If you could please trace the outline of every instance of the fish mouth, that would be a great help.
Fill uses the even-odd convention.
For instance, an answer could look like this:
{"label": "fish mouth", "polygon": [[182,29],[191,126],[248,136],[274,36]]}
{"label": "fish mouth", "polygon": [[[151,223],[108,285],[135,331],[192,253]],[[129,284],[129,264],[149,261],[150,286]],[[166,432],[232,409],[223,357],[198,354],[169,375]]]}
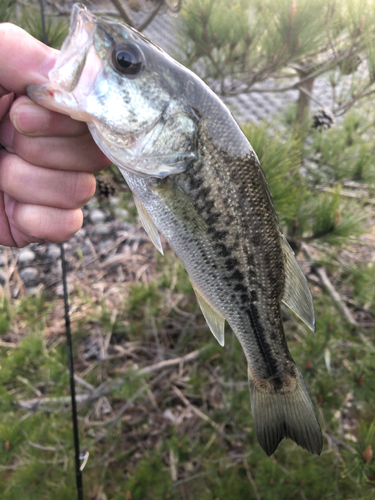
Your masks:
{"label": "fish mouth", "polygon": [[93,43],[93,39],[96,29],[96,17],[88,11],[84,5],[80,4],[74,4],[72,10],[70,27],[68,36],[62,45],[61,50],[54,67],[49,74],[49,78],[57,90],[64,92],[72,92],[79,82],[87,57],[89,50]]}
{"label": "fish mouth", "polygon": [[[98,75],[102,69],[102,65],[93,47],[94,36],[97,28],[97,18],[81,4],[73,4],[69,33],[62,46],[54,67],[48,73],[49,83],[42,85],[29,85],[26,92],[33,101],[55,111],[67,114],[73,118],[82,121],[90,122],[93,118],[77,105],[89,95]],[[85,63],[89,60],[89,64]]]}

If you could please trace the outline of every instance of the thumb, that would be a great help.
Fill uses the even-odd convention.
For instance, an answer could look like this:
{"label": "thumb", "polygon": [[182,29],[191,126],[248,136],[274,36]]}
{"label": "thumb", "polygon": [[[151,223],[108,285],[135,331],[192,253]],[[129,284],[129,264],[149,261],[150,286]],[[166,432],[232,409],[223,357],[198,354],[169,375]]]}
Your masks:
{"label": "thumb", "polygon": [[0,26],[0,87],[9,92],[13,92],[16,94],[25,94],[27,85],[32,84],[41,84],[48,81],[47,74],[53,67],[55,63],[58,51],[47,46],[34,38],[22,29],[10,23],[2,23]]}

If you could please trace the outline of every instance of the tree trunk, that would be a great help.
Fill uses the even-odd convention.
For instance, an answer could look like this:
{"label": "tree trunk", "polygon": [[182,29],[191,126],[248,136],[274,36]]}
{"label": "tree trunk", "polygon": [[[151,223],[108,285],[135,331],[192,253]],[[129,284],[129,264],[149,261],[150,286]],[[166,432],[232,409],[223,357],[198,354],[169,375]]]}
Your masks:
{"label": "tree trunk", "polygon": [[[304,125],[307,118],[311,99],[302,89],[305,89],[311,95],[314,85],[315,77],[311,77],[302,84],[300,88],[298,101],[297,106],[296,120],[299,125],[302,126]],[[309,74],[300,72],[300,79],[305,78]]]}

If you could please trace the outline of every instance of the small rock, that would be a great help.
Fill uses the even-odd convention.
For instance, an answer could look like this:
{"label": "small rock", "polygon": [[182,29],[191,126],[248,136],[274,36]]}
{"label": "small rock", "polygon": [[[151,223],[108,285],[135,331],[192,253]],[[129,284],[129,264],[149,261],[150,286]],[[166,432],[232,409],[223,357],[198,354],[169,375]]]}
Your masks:
{"label": "small rock", "polygon": [[27,287],[27,291],[30,296],[36,296],[40,294],[41,290],[41,286],[39,284],[38,286],[32,287]]}
{"label": "small rock", "polygon": [[82,227],[75,235],[76,238],[85,238],[86,236],[86,229]]}
{"label": "small rock", "polygon": [[93,198],[91,198],[89,202],[84,207],[90,211],[94,211],[92,210],[99,209],[100,207],[100,205],[98,201],[94,196]]}
{"label": "small rock", "polygon": [[109,224],[98,224],[95,228],[95,233],[101,236],[105,236],[109,234],[110,233],[110,229],[108,225]]}
{"label": "small rock", "polygon": [[36,256],[34,252],[28,248],[24,248],[26,249],[21,250],[18,255],[18,262],[24,264],[28,264],[32,262],[35,258],[35,256]]}
{"label": "small rock", "polygon": [[0,285],[6,284],[5,283],[6,279],[5,274],[4,272],[0,272]]}
{"label": "small rock", "polygon": [[0,267],[4,266],[6,262],[6,260],[4,256],[4,255],[1,254],[0,257]]}
{"label": "small rock", "polygon": [[20,276],[23,281],[29,281],[34,280],[38,277],[39,273],[39,272],[36,268],[32,267],[26,267],[19,272]]}
{"label": "small rock", "polygon": [[109,199],[110,204],[114,207],[118,207],[120,203],[120,198],[115,196],[111,196]]}
{"label": "small rock", "polygon": [[47,256],[53,260],[55,260],[60,257],[60,249],[57,245],[53,244],[50,244],[48,247]]}
{"label": "small rock", "polygon": [[[63,288],[63,284],[61,283],[57,285],[56,290],[56,294],[59,296],[63,296],[64,294]],[[68,295],[72,293],[73,291],[73,285],[72,285],[68,283],[67,285],[67,289]]]}
{"label": "small rock", "polygon": [[95,224],[103,223],[105,221],[106,217],[106,216],[101,210],[95,209],[91,211],[89,215],[91,222]]}
{"label": "small rock", "polygon": [[106,240],[100,243],[98,247],[100,253],[101,252],[106,250],[113,245],[113,240],[109,239],[110,240]]}
{"label": "small rock", "polygon": [[118,218],[121,220],[128,220],[129,218],[129,212],[125,209],[120,207],[116,207],[114,211],[115,214],[117,218]]}

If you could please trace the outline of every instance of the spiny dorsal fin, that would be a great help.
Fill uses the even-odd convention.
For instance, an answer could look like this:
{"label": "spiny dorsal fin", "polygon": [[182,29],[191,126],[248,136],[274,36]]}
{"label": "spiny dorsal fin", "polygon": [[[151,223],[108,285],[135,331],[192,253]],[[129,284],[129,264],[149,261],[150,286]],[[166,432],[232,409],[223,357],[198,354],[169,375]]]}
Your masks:
{"label": "spiny dorsal fin", "polygon": [[284,293],[281,301],[290,308],[315,334],[315,315],[311,292],[304,274],[297,261],[293,251],[284,236],[281,234],[281,245],[283,250],[285,269],[285,276]]}
{"label": "spiny dorsal fin", "polygon": [[153,243],[159,252],[163,255],[163,250],[158,230],[154,222],[153,222],[145,208],[138,198],[133,194],[135,204],[142,224],[145,230]]}
{"label": "spiny dorsal fin", "polygon": [[224,331],[225,327],[225,318],[218,312],[213,307],[203,296],[198,290],[192,282],[192,286],[194,290],[200,307],[202,311],[204,317],[212,333],[222,347],[223,345],[224,347],[225,339]]}

